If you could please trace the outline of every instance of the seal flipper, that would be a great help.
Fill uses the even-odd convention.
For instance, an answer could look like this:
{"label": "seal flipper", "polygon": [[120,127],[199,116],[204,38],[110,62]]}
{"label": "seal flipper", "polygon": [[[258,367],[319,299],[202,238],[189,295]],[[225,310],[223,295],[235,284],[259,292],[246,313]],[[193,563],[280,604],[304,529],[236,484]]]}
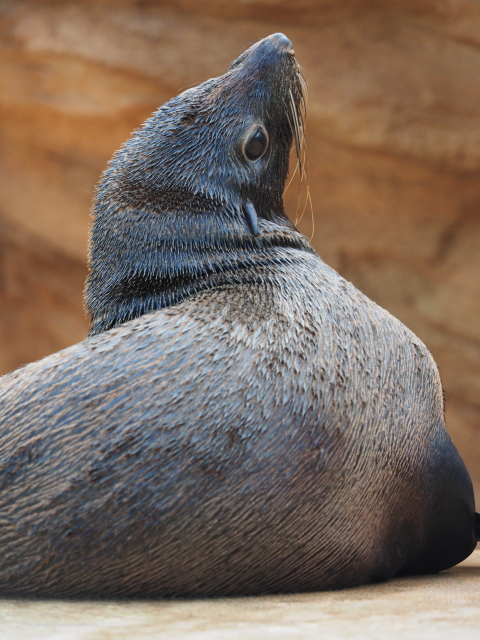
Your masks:
{"label": "seal flipper", "polygon": [[480,531],[480,514],[475,513],[475,503],[471,479],[460,455],[445,431],[436,442],[433,453],[423,471],[423,477],[431,476],[426,485],[426,499],[422,513],[423,525],[415,531],[415,540],[411,547],[408,559],[398,574],[416,574],[437,573],[458,564],[468,557],[476,547]]}
{"label": "seal flipper", "polygon": [[256,211],[254,206],[250,200],[246,200],[244,208],[245,217],[249,228],[253,236],[259,236],[258,223],[258,219]]}

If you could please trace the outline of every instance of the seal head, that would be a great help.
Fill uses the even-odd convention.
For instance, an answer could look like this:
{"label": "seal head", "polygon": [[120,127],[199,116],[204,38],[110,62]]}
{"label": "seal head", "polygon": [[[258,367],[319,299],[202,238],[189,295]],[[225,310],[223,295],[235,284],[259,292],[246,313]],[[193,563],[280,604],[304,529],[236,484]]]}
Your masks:
{"label": "seal head", "polygon": [[251,264],[264,262],[271,246],[288,246],[313,250],[286,217],[283,206],[283,194],[293,139],[299,154],[302,141],[306,88],[290,42],[283,34],[275,34],[255,44],[232,63],[227,73],[188,90],[163,105],[113,158],[98,188],[91,239],[90,273],[86,289],[86,305],[92,319],[92,335],[154,310],[172,305],[200,291],[232,282],[252,282]]}

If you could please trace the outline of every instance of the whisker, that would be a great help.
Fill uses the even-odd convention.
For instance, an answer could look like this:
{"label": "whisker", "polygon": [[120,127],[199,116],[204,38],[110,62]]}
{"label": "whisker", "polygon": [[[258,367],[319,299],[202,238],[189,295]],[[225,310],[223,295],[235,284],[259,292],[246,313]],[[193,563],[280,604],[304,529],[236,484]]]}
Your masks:
{"label": "whisker", "polygon": [[298,168],[298,161],[297,161],[294,172],[293,173],[284,190],[284,195],[290,186],[297,172]]}
{"label": "whisker", "polygon": [[295,142],[297,156],[299,163],[300,176],[303,176],[302,149],[303,143],[302,130],[298,119],[297,108],[291,90],[288,91],[290,96],[292,111],[291,109],[291,114],[293,121],[293,131]]}
{"label": "whisker", "polygon": [[[312,224],[311,242],[315,231],[315,223],[313,211],[313,205],[308,180],[308,159],[306,147],[305,128],[308,91],[306,82],[299,68],[297,79],[298,83],[293,92],[289,89],[289,99],[287,99],[286,110],[288,123],[292,134],[297,160],[296,166],[285,190],[290,186],[298,170],[300,177],[298,188],[297,205],[295,215],[295,225],[300,223],[307,209],[310,209]],[[305,200],[302,196],[302,183],[306,182]]]}
{"label": "whisker", "polygon": [[295,107],[295,104],[292,96],[291,96],[292,116],[292,130],[294,134],[297,160],[296,167],[292,179],[296,174],[297,170],[299,171],[300,179],[298,187],[297,204],[295,214],[295,225],[298,224],[302,217],[303,211],[299,218],[299,212],[301,200],[301,187],[304,177],[304,173],[302,157],[302,140],[299,129],[300,129]]}

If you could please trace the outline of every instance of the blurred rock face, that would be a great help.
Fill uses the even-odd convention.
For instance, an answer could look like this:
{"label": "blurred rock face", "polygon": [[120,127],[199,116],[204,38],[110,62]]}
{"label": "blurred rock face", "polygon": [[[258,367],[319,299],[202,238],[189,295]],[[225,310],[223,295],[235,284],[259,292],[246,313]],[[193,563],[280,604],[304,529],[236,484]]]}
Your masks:
{"label": "blurred rock face", "polygon": [[[275,31],[284,31],[292,41],[310,87],[307,130],[310,190],[315,214],[314,244],[323,259],[422,337],[439,364],[447,396],[447,424],[480,490],[480,5],[474,0],[439,1],[427,0],[352,0],[340,3],[329,0],[244,0],[240,4],[225,0],[161,2],[111,1],[0,0],[0,341],[0,369],[3,373],[82,339],[88,330],[82,307],[90,206],[95,184],[111,155],[156,107],[187,86],[224,72],[232,60],[249,44]],[[287,209],[294,220],[298,191],[293,184],[287,193]],[[308,210],[298,227],[310,236],[312,221]]]}

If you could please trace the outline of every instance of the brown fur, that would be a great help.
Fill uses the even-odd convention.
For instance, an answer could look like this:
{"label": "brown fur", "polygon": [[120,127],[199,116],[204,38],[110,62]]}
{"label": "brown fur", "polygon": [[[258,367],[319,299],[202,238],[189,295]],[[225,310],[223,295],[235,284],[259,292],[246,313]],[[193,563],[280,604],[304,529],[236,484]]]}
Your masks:
{"label": "brown fur", "polygon": [[[445,429],[441,385],[436,365],[424,345],[396,319],[373,303],[326,265],[284,217],[281,200],[291,135],[270,133],[279,151],[251,169],[261,176],[226,188],[235,206],[221,208],[220,184],[178,201],[174,214],[154,203],[160,173],[145,173],[146,186],[133,189],[127,161],[139,161],[128,146],[111,166],[99,193],[94,243],[91,307],[96,336],[3,378],[0,388],[0,594],[14,595],[114,597],[238,595],[345,587],[387,578],[402,572],[435,572],[462,560],[475,546],[473,496],[469,476]],[[211,114],[224,123],[229,102],[221,90],[240,69],[255,77],[259,54],[283,61],[286,51],[285,39],[273,35],[251,48],[219,83],[220,98]],[[254,237],[243,216],[242,203],[248,197],[258,214],[259,237]],[[281,81],[269,99],[280,102],[288,74],[278,61]],[[132,270],[127,306],[114,293]],[[158,140],[148,127],[132,147]],[[170,234],[176,234],[178,255],[167,252]],[[171,108],[183,116],[181,95]],[[228,162],[225,156],[211,156],[212,165]],[[271,197],[260,172],[270,175]],[[284,126],[280,112],[272,110],[280,129]],[[259,84],[274,81],[263,71]],[[151,194],[140,206],[138,192]],[[200,87],[183,100],[203,95]],[[142,290],[142,272],[149,284]],[[124,322],[127,307],[133,318]]]}

